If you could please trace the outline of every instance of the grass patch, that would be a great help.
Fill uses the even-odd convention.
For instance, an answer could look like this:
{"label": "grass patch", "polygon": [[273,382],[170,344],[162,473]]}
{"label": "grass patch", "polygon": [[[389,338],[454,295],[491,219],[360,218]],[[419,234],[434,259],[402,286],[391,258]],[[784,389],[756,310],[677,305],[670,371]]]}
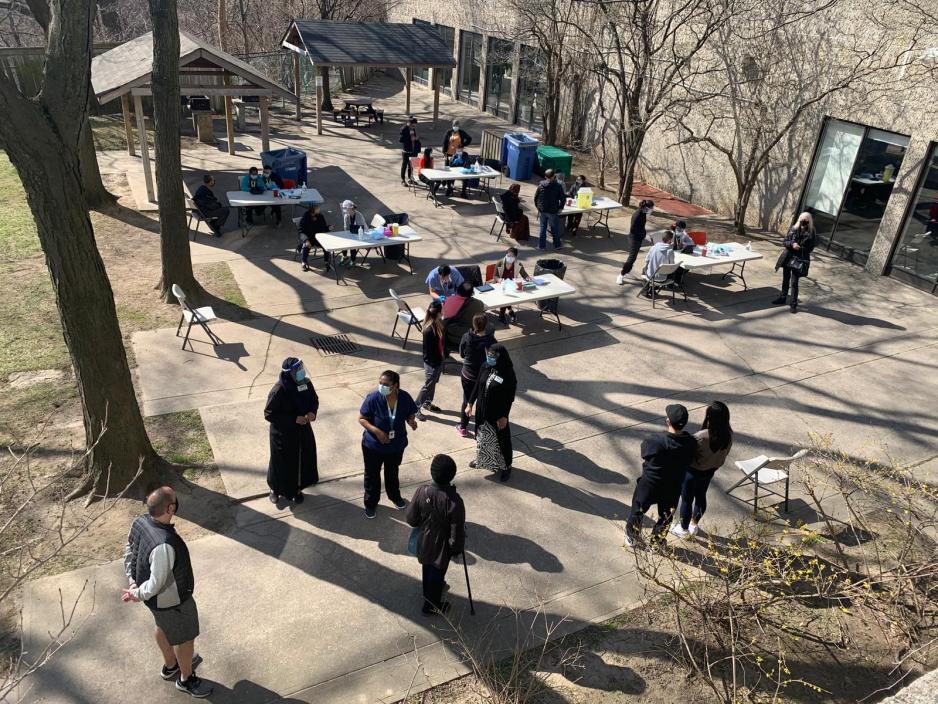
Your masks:
{"label": "grass patch", "polygon": [[0,305],[0,378],[7,378],[11,372],[66,368],[69,364],[69,357],[63,338],[59,315],[48,274],[42,262],[0,263],[0,287],[14,294],[4,296]]}
{"label": "grass patch", "polygon": [[[107,115],[93,116],[89,118],[96,147],[99,151],[118,150],[125,150],[127,145],[122,115]],[[137,140],[136,123],[134,123],[134,139]],[[147,128],[147,132],[152,143],[151,129]]]}
{"label": "grass patch", "polygon": [[[227,262],[218,262],[196,266],[195,271],[196,278],[208,292],[230,305],[233,309],[224,311],[224,317],[235,319],[245,317],[250,314],[244,313],[248,306],[246,299],[241,291]],[[242,314],[237,314],[235,309],[242,309]],[[218,311],[221,315],[223,311]]]}
{"label": "grass patch", "polygon": [[0,260],[11,261],[39,253],[41,249],[34,221],[18,174],[4,151],[0,151],[0,192],[3,196],[0,200]]}
{"label": "grass patch", "polygon": [[180,466],[183,476],[191,482],[209,475],[217,475],[218,471],[214,461],[214,455],[198,410],[189,410],[149,417],[145,419],[146,429],[157,452],[168,461]]}
{"label": "grass patch", "polygon": [[56,417],[68,417],[72,410],[80,417],[78,390],[74,379],[70,375],[66,380],[59,382],[38,382],[26,388],[14,388],[6,384],[0,385],[0,447],[6,447],[33,435],[37,428],[55,414]]}

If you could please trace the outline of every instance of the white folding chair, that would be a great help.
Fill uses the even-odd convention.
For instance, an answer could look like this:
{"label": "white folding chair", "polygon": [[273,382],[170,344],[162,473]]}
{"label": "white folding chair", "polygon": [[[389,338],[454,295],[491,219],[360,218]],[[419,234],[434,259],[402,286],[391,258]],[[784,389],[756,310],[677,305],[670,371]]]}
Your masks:
{"label": "white folding chair", "polygon": [[188,305],[186,295],[178,284],[173,284],[172,291],[181,307],[181,317],[175,334],[178,338],[183,322],[187,322],[187,330],[185,334],[182,349],[189,343],[190,349],[194,350],[189,338],[193,323],[199,324],[206,333],[214,346],[222,344],[222,340],[209,329],[208,323],[218,319],[213,310],[210,306],[193,309]]}
{"label": "white folding chair", "polygon": [[501,236],[507,226],[507,219],[505,213],[503,204],[498,196],[492,196],[491,200],[495,208],[495,219],[490,230],[490,235],[494,233],[495,226],[500,223],[499,231],[496,237],[496,242],[500,241]]}
{"label": "white folding chair", "polygon": [[394,325],[391,335],[392,339],[396,334],[396,329],[399,322],[403,322],[407,326],[403,340],[402,348],[406,348],[406,345],[411,327],[416,327],[418,332],[422,332],[422,323],[426,315],[426,311],[420,307],[412,308],[393,289],[389,289],[389,293],[396,303],[397,308]]}
{"label": "white folding chair", "polygon": [[[726,491],[730,496],[739,487],[751,483],[754,488],[753,499],[739,499],[753,505],[753,513],[757,513],[761,488],[763,493],[777,496],[783,499],[784,511],[788,513],[791,467],[792,463],[808,455],[808,450],[802,449],[791,456],[779,458],[762,455],[746,460],[736,461],[735,465],[744,475],[742,479]],[[766,488],[784,482],[784,493]]]}
{"label": "white folding chair", "polygon": [[684,297],[685,302],[687,299],[686,292],[679,277],[679,273],[681,269],[680,264],[676,263],[667,263],[659,266],[652,277],[648,277],[643,270],[642,277],[644,283],[637,295],[641,296],[649,292],[654,309],[656,302],[657,296],[661,289],[667,288],[671,290],[672,296],[672,303],[674,302],[676,289],[680,289]]}

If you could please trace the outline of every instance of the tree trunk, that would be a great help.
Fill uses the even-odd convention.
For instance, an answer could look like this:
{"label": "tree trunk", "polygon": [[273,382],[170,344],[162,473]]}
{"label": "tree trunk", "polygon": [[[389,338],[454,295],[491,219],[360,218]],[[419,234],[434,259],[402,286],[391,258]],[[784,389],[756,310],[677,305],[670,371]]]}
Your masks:
{"label": "tree trunk", "polygon": [[734,224],[736,234],[742,237],[746,235],[746,226],[745,221],[750,199],[752,194],[753,184],[746,184],[742,185],[738,190],[738,195],[737,202],[734,207]]}
{"label": "tree trunk", "polygon": [[226,33],[227,27],[227,4],[226,0],[218,0],[217,5],[217,24],[218,46],[223,51],[227,51]]}
{"label": "tree trunk", "polygon": [[154,117],[156,176],[159,211],[162,273],[160,284],[161,297],[166,301],[173,301],[172,286],[177,283],[189,297],[197,301],[203,300],[205,293],[194,277],[191,259],[185,207],[185,198],[181,179],[179,87],[179,36],[176,0],[150,0],[149,5],[153,31],[153,48],[152,97]]}
{"label": "tree trunk", "polygon": [[42,91],[36,101],[21,95],[10,81],[0,75],[0,139],[21,176],[45,256],[82,403],[86,438],[89,448],[98,440],[89,460],[86,488],[113,495],[126,488],[142,462],[144,473],[135,485],[140,495],[158,475],[159,462],[147,436],[132,384],[110,284],[94,238],[93,228],[84,202],[78,152],[80,134],[87,115],[90,60],[92,0],[53,0]]}
{"label": "tree trunk", "polygon": [[330,113],[334,110],[330,92],[330,67],[320,67],[319,69],[323,84],[322,91],[322,102],[320,108],[323,113]]}
{"label": "tree trunk", "polygon": [[[84,198],[88,208],[93,209],[99,209],[104,206],[112,203],[117,199],[105,187],[102,180],[96,154],[96,149],[90,122],[86,116],[79,140],[79,160]],[[93,95],[89,95],[89,103],[98,103]]]}
{"label": "tree trunk", "polygon": [[639,157],[645,134],[644,130],[632,128],[632,137],[623,143],[624,151],[624,158],[621,163],[618,201],[624,204],[628,204],[634,184],[634,172],[637,166]]}

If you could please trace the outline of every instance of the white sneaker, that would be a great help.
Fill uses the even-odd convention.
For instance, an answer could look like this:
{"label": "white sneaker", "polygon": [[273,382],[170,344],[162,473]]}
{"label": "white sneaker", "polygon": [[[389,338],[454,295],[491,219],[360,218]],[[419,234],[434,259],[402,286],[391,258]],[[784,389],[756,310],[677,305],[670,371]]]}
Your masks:
{"label": "white sneaker", "polygon": [[625,536],[625,545],[628,547],[634,547],[636,543],[635,539],[631,536],[626,533]]}
{"label": "white sneaker", "polygon": [[698,525],[695,523],[691,522],[689,525],[689,533],[691,536],[695,536],[697,534],[698,530]]}
{"label": "white sneaker", "polygon": [[686,539],[690,534],[689,530],[683,528],[679,523],[676,523],[671,527],[670,532],[676,536],[682,539]]}
{"label": "white sneaker", "polygon": [[625,281],[626,280],[624,275],[620,274],[617,277],[616,281],[618,285],[624,285]]}

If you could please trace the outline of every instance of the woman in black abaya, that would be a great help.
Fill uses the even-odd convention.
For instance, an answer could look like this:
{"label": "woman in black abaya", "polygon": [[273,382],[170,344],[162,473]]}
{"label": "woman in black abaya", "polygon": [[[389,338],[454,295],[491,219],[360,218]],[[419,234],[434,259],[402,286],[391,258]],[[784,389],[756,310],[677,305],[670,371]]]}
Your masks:
{"label": "woman in black abaya", "polygon": [[270,491],[269,499],[274,504],[282,497],[298,504],[303,501],[302,489],[318,482],[318,474],[316,445],[311,423],[315,421],[320,402],[301,359],[291,357],[284,360],[279,379],[270,391],[264,413],[266,419],[270,424],[270,457],[267,480]]}
{"label": "woman in black abaya", "polygon": [[475,405],[477,452],[476,459],[470,462],[470,467],[479,467],[499,472],[501,481],[508,481],[512,466],[512,447],[509,417],[517,389],[517,380],[512,361],[504,345],[496,343],[486,349],[486,358],[475,387],[468,400],[466,414],[471,415]]}

